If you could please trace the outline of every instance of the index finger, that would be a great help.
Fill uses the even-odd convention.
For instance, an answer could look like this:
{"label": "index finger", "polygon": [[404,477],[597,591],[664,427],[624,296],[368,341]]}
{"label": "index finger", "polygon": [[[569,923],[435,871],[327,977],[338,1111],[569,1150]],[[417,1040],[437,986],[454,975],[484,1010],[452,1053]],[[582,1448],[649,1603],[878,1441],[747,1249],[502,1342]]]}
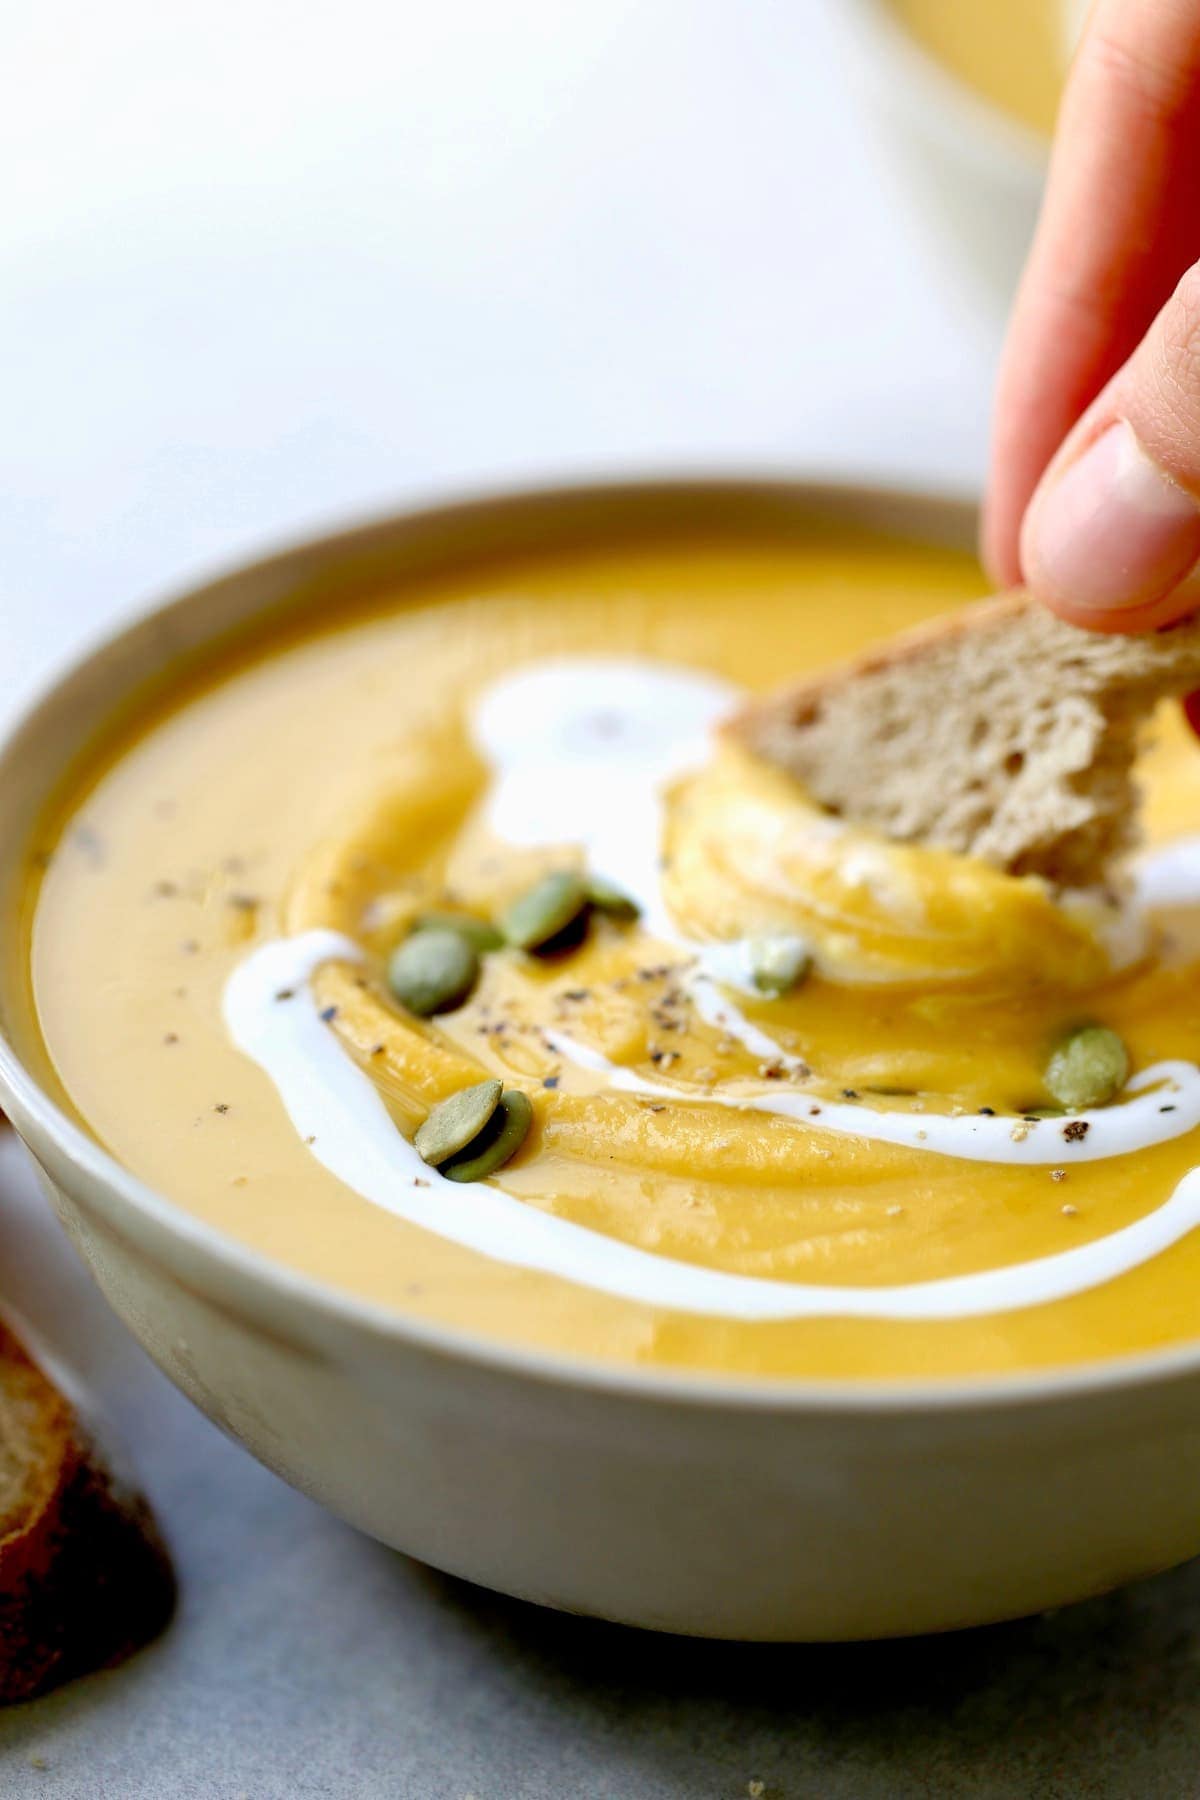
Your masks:
{"label": "index finger", "polygon": [[1131,353],[1200,247],[1200,0],[1098,0],[1064,93],[1041,218],[1013,312],[998,385],[982,549],[992,577],[1005,586],[1020,579],[1019,536],[1021,519],[1042,472],[1074,423]]}

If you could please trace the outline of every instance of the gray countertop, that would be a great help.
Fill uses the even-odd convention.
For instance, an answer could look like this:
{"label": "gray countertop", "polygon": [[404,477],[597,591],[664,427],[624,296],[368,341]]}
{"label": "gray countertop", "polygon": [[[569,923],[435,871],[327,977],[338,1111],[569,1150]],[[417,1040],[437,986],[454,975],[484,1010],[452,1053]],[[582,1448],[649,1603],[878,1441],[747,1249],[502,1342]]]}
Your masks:
{"label": "gray countertop", "polygon": [[301,1800],[301,1796],[459,1800],[747,1800],[761,1782],[767,1800],[909,1800],[908,1796],[1179,1800],[1200,1792],[1200,1563],[1050,1617],[949,1637],[870,1646],[778,1647],[680,1641],[549,1613],[437,1574],[360,1536],[291,1490],[216,1431],[154,1368],[100,1299],[42,1200],[10,1135],[0,1145],[0,1284],[88,1375],[151,1493],[177,1557],[183,1590],[178,1616],[163,1638],[122,1668],[83,1680],[45,1699],[0,1713],[0,1791],[7,1800]]}

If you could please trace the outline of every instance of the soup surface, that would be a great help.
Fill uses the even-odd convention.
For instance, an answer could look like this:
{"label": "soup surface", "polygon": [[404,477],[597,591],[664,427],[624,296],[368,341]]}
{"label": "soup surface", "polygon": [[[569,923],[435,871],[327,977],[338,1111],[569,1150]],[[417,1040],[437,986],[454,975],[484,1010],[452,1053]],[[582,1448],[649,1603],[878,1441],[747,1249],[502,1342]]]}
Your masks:
{"label": "soup surface", "polygon": [[[1196,1335],[1200,1286],[1199,1072],[1200,860],[1180,838],[1200,814],[1200,755],[1169,711],[1148,761],[1152,853],[1139,914],[1057,896],[966,859],[885,844],[825,817],[789,781],[722,744],[714,729],[745,690],[765,689],[983,591],[971,561],[946,550],[815,526],[778,539],[662,537],[466,567],[345,606],[184,672],[117,726],[31,846],[25,945],[31,997],[23,1047],[94,1134],[120,1161],[187,1210],[284,1264],[428,1320],[592,1358],[742,1374],[905,1377],[1022,1369],[1145,1348]],[[606,878],[639,907],[596,908],[544,948],[488,948],[463,1003],[417,1018],[389,991],[389,960],[431,910],[494,921],[547,875]],[[475,1180],[453,1181],[421,1161],[410,1140],[433,1106],[490,1075],[528,1096],[534,1122],[512,1160]],[[1110,1106],[1046,1115],[1047,1047],[1085,1018],[1121,1033],[1133,1074]]]}
{"label": "soup surface", "polygon": [[889,0],[892,10],[921,45],[958,78],[999,109],[1047,136],[1052,131],[1068,62],[1086,7],[1082,0]]}

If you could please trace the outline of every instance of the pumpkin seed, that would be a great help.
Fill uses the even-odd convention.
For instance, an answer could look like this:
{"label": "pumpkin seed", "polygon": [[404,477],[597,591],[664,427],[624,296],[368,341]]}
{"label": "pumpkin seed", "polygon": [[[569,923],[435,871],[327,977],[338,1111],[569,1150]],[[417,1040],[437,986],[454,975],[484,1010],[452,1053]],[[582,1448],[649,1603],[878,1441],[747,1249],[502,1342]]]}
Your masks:
{"label": "pumpkin seed", "polygon": [[413,931],[434,930],[447,930],[457,932],[481,955],[501,948],[505,941],[503,934],[489,921],[470,914],[435,910],[420,914],[414,922]]}
{"label": "pumpkin seed", "polygon": [[479,1136],[465,1147],[461,1154],[441,1166],[441,1173],[456,1182],[471,1182],[484,1179],[504,1165],[514,1156],[526,1137],[532,1121],[532,1105],[522,1090],[513,1089],[504,1092],[495,1111]]}
{"label": "pumpkin seed", "polygon": [[438,1167],[461,1151],[485,1129],[497,1108],[502,1094],[502,1082],[498,1079],[489,1079],[459,1091],[433,1107],[414,1136],[413,1143],[423,1162]]}
{"label": "pumpkin seed", "polygon": [[791,936],[782,935],[751,940],[748,950],[752,979],[759,992],[771,998],[779,998],[799,985],[809,973],[812,961],[810,953],[801,939]]}
{"label": "pumpkin seed", "polygon": [[1113,1098],[1126,1081],[1129,1070],[1128,1052],[1120,1037],[1109,1028],[1092,1025],[1073,1030],[1055,1047],[1047,1065],[1044,1080],[1050,1094],[1065,1107],[1074,1110],[1103,1105]]}
{"label": "pumpkin seed", "polygon": [[637,902],[621,888],[603,877],[591,876],[586,883],[586,895],[588,903],[595,909],[618,921],[631,922],[640,916],[641,909]]}
{"label": "pumpkin seed", "polygon": [[392,993],[411,1013],[425,1017],[457,1007],[468,997],[479,976],[479,953],[460,932],[438,928],[416,931],[401,943],[391,956],[388,967],[388,983]]}
{"label": "pumpkin seed", "polygon": [[571,871],[558,871],[546,875],[510,905],[502,916],[500,923],[508,942],[518,948],[530,951],[538,950],[557,937],[578,919],[588,905],[587,890],[582,880]]}

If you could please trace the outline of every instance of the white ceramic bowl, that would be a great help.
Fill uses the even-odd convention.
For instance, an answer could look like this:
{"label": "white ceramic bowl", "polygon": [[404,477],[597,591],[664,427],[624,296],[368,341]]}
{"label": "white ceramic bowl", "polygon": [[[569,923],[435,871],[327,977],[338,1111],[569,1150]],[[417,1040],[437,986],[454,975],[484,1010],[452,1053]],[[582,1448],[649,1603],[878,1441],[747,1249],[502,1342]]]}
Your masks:
{"label": "white ceramic bowl", "polygon": [[[35,1157],[54,1207],[114,1307],[163,1368],[194,1401],[273,1469],[366,1531],[432,1564],[491,1587],[567,1609],[679,1632],[759,1639],[834,1639],[920,1632],[995,1620],[1083,1597],[1200,1551],[1200,1347],[1027,1379],[848,1385],[687,1377],[591,1364],[517,1350],[413,1321],[289,1273],[199,1222],[132,1177],[57,1108],[18,1056],[7,1030],[16,997],[0,985],[0,1098]],[[12,920],[22,855],[38,808],[101,721],[150,673],[258,615],[285,612],[317,587],[326,596],[489,550],[567,543],[650,519],[777,521],[815,513],[965,543],[974,528],[967,504],[778,482],[639,483],[526,494],[421,511],[290,550],[179,598],[91,653],[27,714],[0,749],[0,915]]]}
{"label": "white ceramic bowl", "polygon": [[[1006,307],[1016,286],[1037,218],[1048,157],[1048,142],[1039,133],[1000,110],[948,70],[910,34],[884,0],[847,0],[864,91],[887,152],[912,188],[922,211],[979,280],[979,290],[995,304]],[[975,0],[954,0],[968,8]]]}

